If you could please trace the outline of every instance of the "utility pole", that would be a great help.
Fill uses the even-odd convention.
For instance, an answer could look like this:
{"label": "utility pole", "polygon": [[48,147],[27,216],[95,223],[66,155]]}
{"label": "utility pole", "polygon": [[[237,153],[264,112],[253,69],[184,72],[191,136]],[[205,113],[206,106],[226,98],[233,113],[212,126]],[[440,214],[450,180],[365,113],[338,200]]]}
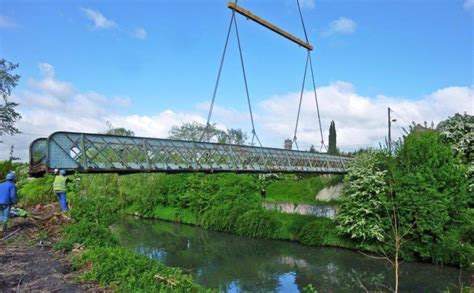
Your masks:
{"label": "utility pole", "polygon": [[388,148],[389,154],[393,153],[391,151],[391,115],[390,114],[391,110],[389,106],[388,109]]}

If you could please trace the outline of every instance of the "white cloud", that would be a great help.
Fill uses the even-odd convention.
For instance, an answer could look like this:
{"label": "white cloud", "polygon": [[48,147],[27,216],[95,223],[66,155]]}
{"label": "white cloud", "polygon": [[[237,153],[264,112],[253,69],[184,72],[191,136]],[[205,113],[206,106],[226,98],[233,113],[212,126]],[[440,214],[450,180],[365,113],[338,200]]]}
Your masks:
{"label": "white cloud", "polygon": [[133,35],[135,38],[143,40],[147,38],[147,33],[145,29],[141,28],[137,28],[134,32]]}
{"label": "white cloud", "polygon": [[328,29],[321,34],[324,36],[330,36],[336,34],[350,34],[354,32],[356,30],[357,24],[354,20],[345,17],[341,17],[331,22]]}
{"label": "white cloud", "polygon": [[94,28],[99,29],[111,29],[117,27],[117,24],[113,21],[109,19],[108,19],[102,14],[99,11],[88,8],[81,8],[81,9],[86,16],[91,20],[92,20],[94,24]]}
{"label": "white cloud", "polygon": [[205,119],[198,114],[186,112],[177,112],[170,110],[165,110],[151,116],[120,114],[120,112],[132,104],[132,99],[128,97],[107,97],[93,91],[81,92],[76,91],[70,83],[56,79],[53,66],[43,62],[39,66],[42,78],[38,80],[32,79],[27,83],[27,89],[20,92],[15,92],[10,99],[21,104],[18,109],[22,116],[17,126],[23,133],[13,136],[4,136],[0,139],[5,142],[0,144],[0,160],[8,157],[10,145],[15,144],[15,154],[26,161],[28,157],[28,149],[30,142],[39,137],[46,137],[55,131],[98,132],[103,132],[107,129],[106,121],[110,121],[114,126],[132,129],[138,136],[161,137],[167,137],[171,126],[193,121],[205,123]]}
{"label": "white cloud", "polygon": [[465,0],[464,5],[463,3],[463,8],[467,11],[472,10],[474,7],[474,0]]}
{"label": "white cloud", "polygon": [[300,0],[299,2],[301,7],[304,8],[313,9],[315,6],[315,0]]}
{"label": "white cloud", "polygon": [[[165,109],[153,115],[123,114],[123,110],[129,108],[132,103],[131,97],[107,97],[93,91],[81,92],[74,90],[71,84],[56,79],[53,66],[43,62],[40,66],[42,80],[31,80],[26,90],[14,93],[12,100],[20,103],[19,110],[23,117],[17,126],[24,133],[14,136],[4,136],[0,145],[0,159],[5,159],[8,155],[10,145],[15,144],[16,155],[26,160],[28,156],[28,147],[32,140],[39,137],[46,137],[54,131],[101,132],[107,130],[106,121],[110,121],[115,126],[133,130],[139,136],[166,138],[171,127],[186,122],[197,121],[205,124],[209,104],[205,102],[197,104],[193,111],[186,111]],[[474,113],[474,88],[457,86],[440,89],[418,100],[403,99],[384,96],[369,97],[360,95],[351,83],[338,81],[318,88],[318,94],[324,138],[327,144],[329,123],[333,119],[336,123],[338,147],[346,150],[366,146],[377,146],[379,142],[383,142],[387,132],[386,119],[387,107],[391,107],[398,121],[394,123],[393,134],[394,138],[401,134],[400,127],[409,125],[412,120],[421,123],[425,121],[437,123],[458,112]],[[257,134],[264,145],[271,147],[282,147],[284,138],[292,138],[294,129],[299,97],[299,92],[267,98],[253,107]],[[313,91],[305,91],[303,97],[302,109],[297,137],[301,149],[308,149],[310,145],[319,146],[320,136]],[[243,128],[249,135],[251,130],[248,112],[215,105],[211,122],[217,124],[219,128]]]}
{"label": "white cloud", "polygon": [[49,94],[53,97],[61,98],[73,94],[74,90],[71,84],[66,82],[59,81],[55,79],[55,72],[53,66],[47,63],[40,63],[39,67],[42,79],[38,81],[29,79],[28,83],[31,87],[41,91],[43,95],[44,94]]}
{"label": "white cloud", "polygon": [[[352,84],[340,81],[318,88],[318,99],[319,103],[325,142],[327,143],[328,131],[330,120],[334,120],[336,124],[338,145],[345,149],[352,149],[361,146],[377,146],[378,142],[383,142],[387,132],[387,107],[391,107],[394,111],[394,117],[399,119],[394,125],[394,137],[401,136],[401,127],[406,127],[413,121],[420,123],[433,121],[435,124],[458,112],[474,113],[474,87],[449,87],[441,89],[418,100],[403,99],[387,97],[381,95],[374,98],[359,95]],[[259,125],[260,133],[266,133],[265,142],[278,141],[283,143],[283,134],[292,139],[294,129],[299,98],[299,92],[286,95],[273,97],[260,103],[258,126]],[[308,91],[304,93],[298,133],[299,144],[307,148],[311,145],[319,146],[320,137],[313,91]]]}
{"label": "white cloud", "polygon": [[17,26],[17,25],[14,21],[7,17],[2,15],[0,15],[0,28],[12,28]]}

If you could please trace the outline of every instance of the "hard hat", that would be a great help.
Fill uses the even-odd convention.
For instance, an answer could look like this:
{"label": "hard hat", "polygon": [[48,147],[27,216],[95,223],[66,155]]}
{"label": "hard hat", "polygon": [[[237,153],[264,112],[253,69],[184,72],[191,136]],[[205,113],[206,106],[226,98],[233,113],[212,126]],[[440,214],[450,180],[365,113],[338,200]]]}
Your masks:
{"label": "hard hat", "polygon": [[59,171],[60,176],[61,175],[66,175],[66,170],[62,169]]}
{"label": "hard hat", "polygon": [[7,174],[6,177],[7,180],[11,180],[15,179],[16,176],[15,173],[11,172]]}

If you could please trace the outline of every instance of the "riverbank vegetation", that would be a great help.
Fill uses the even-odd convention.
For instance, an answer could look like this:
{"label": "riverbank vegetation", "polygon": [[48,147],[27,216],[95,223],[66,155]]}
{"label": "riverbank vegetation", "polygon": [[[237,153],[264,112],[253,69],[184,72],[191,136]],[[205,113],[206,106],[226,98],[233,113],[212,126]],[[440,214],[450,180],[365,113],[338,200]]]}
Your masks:
{"label": "riverbank vegetation", "polygon": [[[55,245],[55,249],[67,252],[74,251],[72,261],[74,269],[82,271],[80,281],[97,282],[106,287],[119,292],[127,292],[131,290],[145,292],[214,292],[203,288],[195,283],[190,276],[179,269],[168,267],[130,250],[121,247],[118,240],[109,227],[119,219],[122,213],[119,203],[116,198],[108,192],[119,192],[112,189],[114,184],[102,184],[111,177],[93,176],[76,176],[84,178],[91,188],[86,190],[94,192],[87,196],[80,186],[79,180],[69,185],[68,195],[71,211],[69,215],[72,221],[62,228],[62,237]],[[19,197],[22,204],[36,204],[39,199],[50,200],[54,198],[49,187],[53,177],[48,175],[38,179],[20,179],[18,184],[20,188]]]}
{"label": "riverbank vegetation", "polygon": [[474,254],[473,238],[474,234],[473,213],[474,197],[468,186],[468,169],[464,155],[456,150],[455,146],[449,144],[443,134],[433,130],[426,130],[410,132],[392,156],[385,151],[369,151],[357,157],[345,179],[345,189],[337,219],[339,231],[362,243],[377,247],[378,251],[393,255],[397,255],[406,260],[422,260],[436,263],[460,265],[465,268],[470,267]]}
{"label": "riverbank vegetation", "polygon": [[[344,193],[339,203],[337,220],[281,213],[265,210],[262,205],[261,189],[266,188],[268,201],[289,201],[301,203],[314,203],[317,192],[341,179],[310,176],[279,175],[266,177],[244,174],[137,174],[121,176],[115,174],[75,175],[79,180],[69,186],[72,224],[65,227],[63,240],[57,244],[57,249],[70,250],[78,246],[86,249],[86,253],[76,259],[76,268],[88,269],[84,279],[111,284],[122,290],[135,286],[144,290],[153,279],[153,285],[164,289],[203,290],[178,270],[169,270],[159,265],[149,271],[163,271],[160,276],[168,276],[171,283],[157,278],[130,280],[120,277],[124,272],[141,270],[125,266],[143,265],[146,260],[141,258],[135,262],[126,262],[132,255],[118,247],[118,242],[109,228],[121,215],[132,214],[147,218],[155,218],[201,226],[207,229],[257,238],[293,240],[309,245],[328,245],[363,250],[384,255],[389,259],[418,260],[459,266],[468,270],[472,265],[474,250],[474,238],[472,174],[473,166],[472,132],[473,118],[468,115],[458,115],[440,124],[439,130],[422,129],[408,133],[391,154],[384,150],[366,150],[359,153],[344,180]],[[55,200],[50,191],[52,176],[39,179],[25,179],[19,175],[19,197],[22,204],[32,204]]]}

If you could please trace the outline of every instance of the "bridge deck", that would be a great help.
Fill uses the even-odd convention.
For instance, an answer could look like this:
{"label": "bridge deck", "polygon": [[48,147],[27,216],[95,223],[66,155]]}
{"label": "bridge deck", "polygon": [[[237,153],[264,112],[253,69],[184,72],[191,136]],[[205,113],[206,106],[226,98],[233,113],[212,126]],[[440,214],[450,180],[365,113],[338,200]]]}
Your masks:
{"label": "bridge deck", "polygon": [[41,138],[32,142],[30,146],[30,175],[39,176],[56,168],[88,173],[113,173],[166,172],[170,173],[183,172],[229,172],[252,173],[289,172],[300,173],[339,174],[345,173],[347,165],[352,158],[341,156],[336,156],[320,153],[270,148],[212,143],[150,138],[118,136],[111,135],[65,132],[55,132],[48,138]]}

